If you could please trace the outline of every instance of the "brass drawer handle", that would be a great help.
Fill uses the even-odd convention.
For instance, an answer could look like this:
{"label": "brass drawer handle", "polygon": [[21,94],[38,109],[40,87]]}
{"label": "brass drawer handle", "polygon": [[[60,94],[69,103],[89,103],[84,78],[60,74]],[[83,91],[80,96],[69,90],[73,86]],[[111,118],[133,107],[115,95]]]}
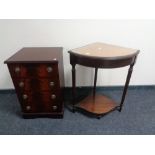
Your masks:
{"label": "brass drawer handle", "polygon": [[50,82],[50,86],[52,87],[56,84],[54,82]]}
{"label": "brass drawer handle", "polygon": [[25,101],[28,97],[28,95],[24,94],[23,97],[23,98]]}
{"label": "brass drawer handle", "polygon": [[56,97],[55,93],[54,95],[53,93],[51,96],[51,99],[55,99]]}
{"label": "brass drawer handle", "polygon": [[26,110],[30,110],[31,108],[31,106],[26,106]]}
{"label": "brass drawer handle", "polygon": [[53,67],[47,67],[47,72],[50,73],[51,73],[53,69],[51,68]]}
{"label": "brass drawer handle", "polygon": [[19,73],[20,72],[20,68],[18,67],[16,67],[15,70],[16,73]]}
{"label": "brass drawer handle", "polygon": [[19,85],[19,87],[24,87],[24,82],[20,82]]}
{"label": "brass drawer handle", "polygon": [[53,110],[57,110],[59,108],[55,105],[53,106],[52,107]]}

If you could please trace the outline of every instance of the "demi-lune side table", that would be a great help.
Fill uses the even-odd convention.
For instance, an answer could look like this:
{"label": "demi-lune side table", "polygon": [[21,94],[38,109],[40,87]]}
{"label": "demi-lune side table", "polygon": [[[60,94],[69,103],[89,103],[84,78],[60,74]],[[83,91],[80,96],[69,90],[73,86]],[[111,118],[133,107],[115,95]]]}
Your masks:
{"label": "demi-lune side table", "polygon": [[[70,57],[70,63],[72,66],[72,98],[73,96],[72,103],[72,108],[73,112],[78,111],[82,112],[89,115],[99,118],[110,112],[115,110],[119,110],[121,112],[125,98],[129,83],[132,73],[134,64],[135,64],[137,56],[139,52],[139,50],[128,48],[112,45],[98,42],[96,43],[88,44],[88,45],[78,48],[73,49],[69,51]],[[118,104],[107,96],[101,95],[96,93],[96,88],[97,76],[98,68],[118,68],[130,65],[128,72],[123,92],[121,100],[122,101]],[[87,67],[91,67],[95,69],[93,93],[79,102],[77,104],[76,91],[76,64],[82,65]]]}

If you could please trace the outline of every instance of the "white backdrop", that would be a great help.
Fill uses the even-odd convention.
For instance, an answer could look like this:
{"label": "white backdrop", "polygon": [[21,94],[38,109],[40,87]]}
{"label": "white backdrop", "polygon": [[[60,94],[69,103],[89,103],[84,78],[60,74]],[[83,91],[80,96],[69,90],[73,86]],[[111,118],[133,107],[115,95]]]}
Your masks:
{"label": "white backdrop", "polygon": [[[61,46],[65,49],[63,50],[64,56],[65,82],[65,86],[71,86],[71,66],[69,62],[69,55],[67,51],[74,48],[78,47],[94,42],[98,41],[132,48],[140,49],[141,53],[140,53],[136,63],[130,85],[155,85],[155,30],[155,20],[0,20],[0,89],[5,89],[14,88],[6,65],[3,64],[4,60],[6,59],[23,47],[44,47]],[[106,70],[99,70],[98,77],[97,85],[104,85],[108,86],[115,85],[124,85],[128,67],[123,68]],[[81,66],[77,66],[77,86],[89,86],[93,84],[93,76],[94,70],[90,68],[86,68]]]}

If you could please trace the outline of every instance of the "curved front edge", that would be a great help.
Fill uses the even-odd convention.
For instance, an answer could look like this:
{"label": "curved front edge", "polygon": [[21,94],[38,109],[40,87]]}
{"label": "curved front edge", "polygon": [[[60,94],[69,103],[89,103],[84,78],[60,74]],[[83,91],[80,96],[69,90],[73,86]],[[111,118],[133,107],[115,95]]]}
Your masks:
{"label": "curved front edge", "polygon": [[90,117],[100,118],[103,117],[108,114],[116,110],[118,110],[119,106],[114,107],[114,108],[109,111],[108,112],[99,114],[88,111],[87,110],[77,106],[76,105],[74,110],[78,112],[82,112],[81,113]]}
{"label": "curved front edge", "polygon": [[133,55],[122,57],[120,57],[116,58],[118,57],[111,59],[107,58],[103,58],[91,57],[78,55],[71,52],[69,52],[70,54],[70,63],[73,64],[77,64],[89,67],[94,67],[94,66],[98,68],[117,68],[127,66],[133,63],[134,63],[136,57],[139,52],[138,50],[137,53]]}

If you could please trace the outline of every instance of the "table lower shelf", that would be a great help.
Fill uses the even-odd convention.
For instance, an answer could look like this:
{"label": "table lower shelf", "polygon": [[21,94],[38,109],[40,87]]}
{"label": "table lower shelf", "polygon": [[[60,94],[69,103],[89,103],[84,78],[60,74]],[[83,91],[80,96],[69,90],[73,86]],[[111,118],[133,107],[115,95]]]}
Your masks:
{"label": "table lower shelf", "polygon": [[103,95],[97,94],[96,94],[94,99],[93,95],[91,95],[87,97],[81,101],[76,105],[75,106],[75,110],[79,110],[83,112],[89,113],[95,116],[101,116],[106,114],[118,108],[118,106],[115,101],[114,101],[108,97]]}

